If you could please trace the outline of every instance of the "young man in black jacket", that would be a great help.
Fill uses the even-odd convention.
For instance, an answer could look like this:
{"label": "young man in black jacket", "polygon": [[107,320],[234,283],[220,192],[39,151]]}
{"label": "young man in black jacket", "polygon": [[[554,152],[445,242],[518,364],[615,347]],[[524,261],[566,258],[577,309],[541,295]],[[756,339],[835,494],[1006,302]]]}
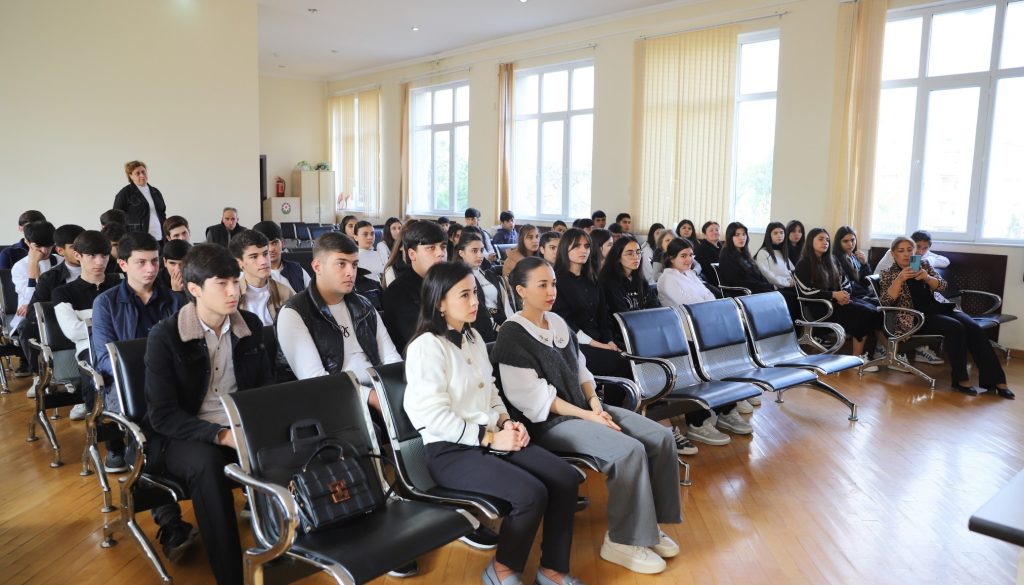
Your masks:
{"label": "young man in black jacket", "polygon": [[383,297],[384,314],[383,321],[391,338],[399,352],[404,352],[405,347],[414,335],[421,303],[421,291],[423,280],[427,272],[432,266],[447,261],[447,237],[441,227],[432,221],[421,220],[408,226],[403,237],[403,244],[409,259],[410,269],[401,273],[398,278],[385,289]]}
{"label": "young man in black jacket", "polygon": [[147,447],[150,465],[186,482],[210,563],[218,585],[243,583],[242,554],[232,494],[232,482],[223,474],[224,465],[237,461],[234,439],[219,396],[273,383],[271,365],[264,346],[262,321],[254,314],[238,309],[239,298],[238,265],[226,248],[212,244],[200,244],[192,248],[183,261],[182,269],[189,302],[173,315],[161,321],[150,333],[145,359],[147,416],[144,422],[150,441]]}

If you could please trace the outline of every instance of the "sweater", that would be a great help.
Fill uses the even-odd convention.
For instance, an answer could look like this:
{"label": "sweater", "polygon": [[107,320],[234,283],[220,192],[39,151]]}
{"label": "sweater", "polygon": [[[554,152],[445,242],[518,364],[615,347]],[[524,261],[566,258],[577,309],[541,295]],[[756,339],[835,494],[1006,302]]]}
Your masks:
{"label": "sweater", "polygon": [[751,258],[738,252],[723,252],[720,256],[718,272],[722,286],[736,286],[746,288],[755,293],[769,292],[776,289],[763,275]]}
{"label": "sweater", "polygon": [[91,320],[93,304],[96,298],[103,292],[120,284],[120,278],[114,275],[108,275],[102,284],[96,285],[79,278],[54,290],[52,296],[56,318],[61,329],[65,336],[76,345],[76,356],[84,350],[90,349],[90,341],[87,320]]}
{"label": "sweater", "polygon": [[756,264],[764,277],[771,283],[778,287],[787,288],[794,286],[793,280],[791,274],[795,267],[786,255],[781,251],[772,249],[769,255],[769,250],[762,248],[756,254],[754,258]]}
{"label": "sweater", "polygon": [[558,293],[552,310],[565,320],[569,327],[576,332],[578,341],[582,344],[588,344],[593,340],[605,343],[613,340],[607,306],[602,287],[597,283],[587,278],[575,275],[570,272],[559,272],[557,276],[558,282]]}
{"label": "sweater", "polygon": [[658,280],[658,292],[661,304],[665,306],[673,306],[688,305],[706,301],[715,300],[715,296],[692,270],[681,272],[673,268],[669,268],[664,270]]}

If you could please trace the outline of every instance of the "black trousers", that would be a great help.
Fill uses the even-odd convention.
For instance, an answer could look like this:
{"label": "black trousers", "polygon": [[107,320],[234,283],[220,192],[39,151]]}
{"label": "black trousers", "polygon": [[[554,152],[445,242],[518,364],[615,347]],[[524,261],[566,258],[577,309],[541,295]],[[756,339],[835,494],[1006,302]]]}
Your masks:
{"label": "black trousers", "polygon": [[435,482],[444,487],[480,493],[500,498],[511,504],[511,510],[502,523],[495,559],[518,573],[524,570],[538,526],[544,519],[540,566],[568,574],[579,476],[573,467],[542,447],[531,444],[524,449],[504,455],[490,453],[481,448],[443,442],[426,444],[426,462],[430,473]]}
{"label": "black trousers", "polygon": [[958,309],[950,314],[931,313],[926,316],[924,325],[918,333],[944,336],[944,343],[951,366],[953,384],[970,379],[967,369],[967,351],[971,353],[979,371],[979,386],[986,387],[1006,382],[1005,374],[987,335],[973,319]]}
{"label": "black trousers", "polygon": [[209,562],[218,585],[239,585],[243,584],[242,552],[234,506],[232,490],[235,484],[224,475],[224,466],[238,460],[235,451],[226,447],[195,441],[188,441],[163,437],[164,450],[162,463],[167,472],[185,483],[190,494],[200,533],[206,549]]}
{"label": "black trousers", "polygon": [[[621,357],[618,352],[610,350],[594,347],[583,343],[579,344],[580,349],[587,361],[587,368],[592,374],[600,376],[611,376],[632,379],[633,375],[631,369],[629,361]],[[619,345],[619,350],[625,350],[624,346]]]}

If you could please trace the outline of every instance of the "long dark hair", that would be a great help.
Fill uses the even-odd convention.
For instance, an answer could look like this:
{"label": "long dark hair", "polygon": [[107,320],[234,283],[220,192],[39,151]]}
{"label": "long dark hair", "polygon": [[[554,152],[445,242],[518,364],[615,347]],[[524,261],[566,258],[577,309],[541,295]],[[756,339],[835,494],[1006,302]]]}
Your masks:
{"label": "long dark hair", "polygon": [[394,246],[395,240],[391,234],[391,226],[395,223],[400,223],[400,220],[396,217],[390,217],[385,221],[383,229],[382,240],[390,251]]}
{"label": "long dark hair", "polygon": [[[799,261],[808,241],[807,232],[803,224],[798,220],[791,220],[785,227],[786,234],[785,238],[786,242],[789,247],[789,256],[794,265]],[[798,226],[802,235],[800,240],[794,245],[789,242],[789,236]]]}
{"label": "long dark hair", "polygon": [[[465,262],[444,262],[436,264],[429,269],[424,279],[421,290],[421,304],[416,331],[412,339],[416,338],[425,333],[430,333],[440,336],[445,335],[448,329],[448,324],[439,307],[446,294],[457,284],[467,277],[472,275],[472,270]],[[462,331],[471,341],[475,340],[470,323],[466,323]]]}
{"label": "long dark hair", "polygon": [[508,281],[515,297],[519,299],[521,305],[521,298],[517,290],[516,286],[526,286],[528,275],[533,270],[542,266],[551,266],[548,262],[541,257],[535,256],[530,256],[518,261],[508,276]]}
{"label": "long dark hair", "polygon": [[[770,259],[774,262],[779,263],[779,260],[773,251],[780,251],[785,259],[789,259],[790,255],[788,238],[785,232],[785,226],[780,222],[770,222],[766,228],[763,243],[757,251],[766,250]],[[772,242],[772,232],[776,229],[781,229],[784,231],[783,242],[777,245]]]}
{"label": "long dark hair", "polygon": [[595,269],[603,266],[604,260],[604,256],[601,249],[606,242],[612,239],[612,232],[604,228],[593,228],[590,235],[592,243],[592,249],[591,254],[595,261]]}
{"label": "long dark hair", "polygon": [[811,285],[818,288],[829,290],[839,290],[842,280],[840,272],[834,261],[833,255],[828,250],[819,257],[813,248],[813,241],[821,232],[830,237],[828,230],[824,228],[813,228],[806,236],[802,257],[809,261],[811,276]]}
{"label": "long dark hair", "polygon": [[596,265],[593,242],[590,236],[584,230],[577,228],[569,228],[562,236],[559,242],[555,266],[556,275],[560,278],[571,275],[569,255],[569,250],[579,244],[589,244],[591,250],[587,262],[582,265],[580,275],[592,282],[596,282]]}
{"label": "long dark hair", "polygon": [[[664,255],[662,262],[665,269],[672,268],[672,260],[678,256],[683,250],[688,249],[694,250],[694,247],[692,243],[689,239],[681,237],[677,237],[670,242]],[[691,264],[691,272],[692,268],[693,264]]]}
{"label": "long dark hair", "polygon": [[[741,261],[751,264],[753,263],[749,250],[749,231],[745,225],[739,222],[732,222],[727,225],[725,236],[725,240],[723,244],[721,254],[725,256],[738,255]],[[736,248],[734,244],[733,239],[736,234],[736,232],[741,229],[747,234],[747,240],[742,248]]]}
{"label": "long dark hair", "polygon": [[[621,263],[622,255],[626,246],[630,243],[638,243],[634,237],[630,235],[624,235],[614,242],[607,256],[598,276],[599,282],[604,282],[624,278],[625,276]],[[637,275],[642,272],[639,268],[630,275],[630,281],[637,281]],[[644,280],[641,275],[640,281]]]}
{"label": "long dark hair", "polygon": [[647,234],[647,238],[645,243],[652,251],[657,248],[656,241],[656,236],[658,231],[665,229],[664,225],[660,223],[653,223],[650,227]]}
{"label": "long dark hair", "polygon": [[539,229],[535,226],[531,224],[525,224],[519,228],[519,231],[516,249],[524,258],[540,254],[540,248],[535,252],[529,252],[525,247],[525,241],[527,233],[531,232],[531,231],[539,233]]}
{"label": "long dark hair", "polygon": [[857,251],[859,240],[856,233],[852,227],[844,225],[838,228],[836,232],[834,241],[831,247],[831,252],[839,269],[844,272],[848,280],[852,282],[858,282],[859,278],[858,271],[854,266],[850,256],[845,253],[842,248],[842,240],[849,235],[853,235],[855,239],[855,245],[851,253],[852,254]]}
{"label": "long dark hair", "polygon": [[[687,239],[695,248],[697,241],[697,229],[694,223],[688,219],[682,219],[677,225],[675,231],[676,236],[680,238]],[[681,230],[684,225],[688,225],[691,230],[691,237],[686,237],[681,234]]]}

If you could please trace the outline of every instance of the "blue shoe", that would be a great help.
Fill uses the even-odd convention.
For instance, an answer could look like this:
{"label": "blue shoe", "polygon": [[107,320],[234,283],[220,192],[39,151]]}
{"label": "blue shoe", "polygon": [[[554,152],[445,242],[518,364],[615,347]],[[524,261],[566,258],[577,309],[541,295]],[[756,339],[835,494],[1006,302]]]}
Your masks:
{"label": "blue shoe", "polygon": [[493,558],[492,560],[482,574],[482,581],[483,585],[523,585],[521,575],[515,573],[504,579],[503,581],[498,579]]}

